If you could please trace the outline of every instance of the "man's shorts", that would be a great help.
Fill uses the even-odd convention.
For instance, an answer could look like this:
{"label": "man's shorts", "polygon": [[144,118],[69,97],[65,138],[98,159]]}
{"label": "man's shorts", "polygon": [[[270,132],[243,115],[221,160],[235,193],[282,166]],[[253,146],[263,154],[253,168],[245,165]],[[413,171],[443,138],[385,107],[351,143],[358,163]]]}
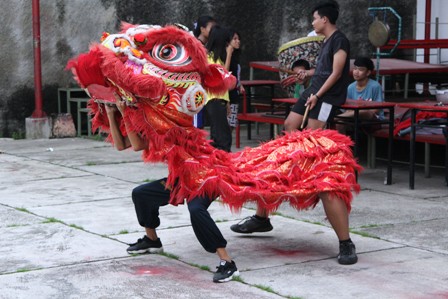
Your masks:
{"label": "man's shorts", "polygon": [[[334,106],[330,104],[319,100],[316,105],[313,109],[309,111],[308,117],[312,119],[319,120],[319,121],[327,123],[332,121],[338,110],[338,107]],[[307,99],[301,96],[293,107],[292,111],[304,116],[306,107],[305,104]]]}

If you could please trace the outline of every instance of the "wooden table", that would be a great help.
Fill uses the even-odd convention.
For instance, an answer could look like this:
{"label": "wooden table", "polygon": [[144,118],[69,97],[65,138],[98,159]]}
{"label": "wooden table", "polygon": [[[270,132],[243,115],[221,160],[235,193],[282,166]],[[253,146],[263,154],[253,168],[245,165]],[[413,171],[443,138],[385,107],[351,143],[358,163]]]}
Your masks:
{"label": "wooden table", "polygon": [[[417,74],[444,73],[448,73],[448,65],[443,65],[423,63],[393,58],[381,58],[379,64],[379,75],[382,76],[382,81],[383,91],[384,93],[385,81],[385,75],[394,75],[403,74],[405,75],[404,92],[404,98],[408,98],[409,80],[409,74]],[[253,69],[259,69],[275,72],[279,71],[279,61],[253,61],[249,63],[250,69],[250,79],[253,79]],[[350,73],[351,75],[354,67],[354,59],[350,59]],[[376,68],[376,59],[372,59],[372,60]],[[376,74],[374,70],[373,75]]]}
{"label": "wooden table", "polygon": [[[410,145],[410,161],[409,184],[409,188],[414,190],[415,176],[415,153],[416,127],[438,127],[442,128],[446,139],[445,150],[445,181],[448,186],[448,136],[447,132],[448,122],[448,106],[441,106],[434,103],[422,102],[418,102],[416,103],[399,103],[398,105],[399,107],[408,108],[411,110],[411,122]],[[446,112],[447,114],[446,121],[435,125],[424,124],[420,124],[416,122],[416,115],[418,111],[437,112]]]}

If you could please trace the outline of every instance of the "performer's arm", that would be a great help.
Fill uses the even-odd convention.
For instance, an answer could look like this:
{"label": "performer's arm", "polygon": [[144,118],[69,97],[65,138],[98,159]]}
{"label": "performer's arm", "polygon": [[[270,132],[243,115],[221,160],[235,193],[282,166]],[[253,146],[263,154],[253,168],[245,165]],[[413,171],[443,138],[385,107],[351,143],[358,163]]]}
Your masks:
{"label": "performer's arm", "polygon": [[302,70],[298,72],[296,76],[299,80],[304,81],[308,78],[310,78],[314,75],[315,71],[315,68],[311,68],[310,70]]}
{"label": "performer's arm", "polygon": [[138,133],[130,129],[130,126],[129,119],[125,117],[125,109],[127,108],[126,104],[117,97],[116,106],[122,115],[124,120],[125,126],[127,133],[127,140],[132,146],[135,152],[136,151],[140,151],[146,149],[147,149],[147,144],[141,137]]}
{"label": "performer's arm", "polygon": [[321,98],[337,81],[342,75],[345,63],[347,56],[347,52],[341,49],[334,54],[333,67],[333,71],[319,90],[315,95],[311,95],[308,99],[306,105],[311,105],[310,108],[313,109],[317,102],[318,98]]}
{"label": "performer's arm", "polygon": [[[229,43],[226,48],[226,61],[224,62],[224,66],[227,71],[230,71],[230,65],[234,49],[232,45]],[[232,74],[235,76],[236,76],[236,74]]]}
{"label": "performer's arm", "polygon": [[110,132],[116,149],[120,151],[130,147],[132,145],[131,144],[128,138],[123,136],[120,131],[119,126],[115,117],[115,115],[117,111],[117,107],[106,104],[105,107],[110,126]]}

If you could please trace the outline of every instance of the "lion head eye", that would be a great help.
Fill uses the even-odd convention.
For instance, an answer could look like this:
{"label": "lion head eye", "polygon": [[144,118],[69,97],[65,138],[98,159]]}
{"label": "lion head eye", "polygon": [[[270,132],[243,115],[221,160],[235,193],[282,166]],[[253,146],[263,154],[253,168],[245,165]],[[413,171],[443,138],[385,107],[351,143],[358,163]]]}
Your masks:
{"label": "lion head eye", "polygon": [[183,46],[179,44],[156,44],[150,52],[151,57],[165,64],[176,66],[183,66],[187,65],[191,62],[191,58],[188,54],[187,50]]}
{"label": "lion head eye", "polygon": [[171,48],[165,48],[162,50],[161,57],[162,57],[166,59],[170,59],[174,52]]}

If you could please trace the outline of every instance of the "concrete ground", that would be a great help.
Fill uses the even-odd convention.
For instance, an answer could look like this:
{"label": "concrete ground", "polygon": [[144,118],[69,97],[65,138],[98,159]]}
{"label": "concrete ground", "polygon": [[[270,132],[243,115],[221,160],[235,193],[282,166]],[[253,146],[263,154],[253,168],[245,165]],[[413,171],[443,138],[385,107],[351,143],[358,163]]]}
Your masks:
{"label": "concrete ground", "polygon": [[[408,172],[406,166],[394,165],[393,185],[384,185],[385,167],[380,165],[375,169],[367,169],[358,177],[363,191],[355,197],[350,220],[353,239],[357,247],[359,262],[351,267],[337,264],[338,245],[337,238],[327,222],[321,205],[310,211],[298,212],[285,204],[272,218],[273,231],[263,234],[241,235],[233,233],[228,227],[255,212],[250,205],[235,215],[217,201],[208,209],[228,241],[228,250],[236,262],[241,274],[239,279],[223,284],[213,284],[212,275],[218,263],[218,256],[205,252],[194,236],[186,206],[161,208],[161,224],[159,232],[165,251],[163,255],[130,256],[126,252],[127,244],[143,236],[143,230],[137,223],[130,193],[138,184],[164,176],[168,173],[165,165],[151,165],[140,163],[140,154],[130,151],[118,152],[105,142],[79,138],[69,139],[29,140],[0,139],[0,298],[429,298],[448,298],[448,191],[441,171],[436,169],[431,179],[423,178],[423,169],[417,168],[415,190],[408,190]],[[246,141],[242,132],[243,145],[253,146],[259,140]]]}

